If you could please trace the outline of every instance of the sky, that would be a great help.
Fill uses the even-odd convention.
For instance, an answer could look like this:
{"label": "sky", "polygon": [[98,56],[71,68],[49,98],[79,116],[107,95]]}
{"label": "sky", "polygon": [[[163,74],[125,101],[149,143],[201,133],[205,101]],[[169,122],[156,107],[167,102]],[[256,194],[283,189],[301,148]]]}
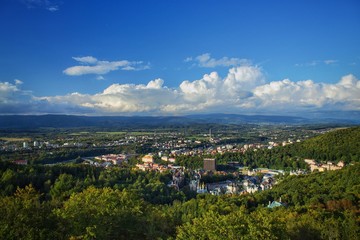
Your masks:
{"label": "sky", "polygon": [[360,112],[360,0],[296,0],[292,1],[278,0],[151,0],[0,0],[0,114],[64,114],[87,115],[177,115],[212,113],[315,116],[319,114],[329,117],[336,115],[345,116]]}

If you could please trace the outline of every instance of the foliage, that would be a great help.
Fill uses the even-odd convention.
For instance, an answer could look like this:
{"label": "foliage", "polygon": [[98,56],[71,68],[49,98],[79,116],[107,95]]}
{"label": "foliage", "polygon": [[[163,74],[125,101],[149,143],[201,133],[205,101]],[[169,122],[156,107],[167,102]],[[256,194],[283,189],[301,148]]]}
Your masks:
{"label": "foliage", "polygon": [[312,208],[325,208],[331,211],[336,210],[344,211],[357,209],[360,198],[360,179],[359,175],[360,169],[360,164],[354,164],[356,165],[345,167],[344,169],[336,171],[320,172],[302,176],[290,176],[277,185],[270,191],[266,191],[258,194],[256,200],[260,203],[266,204],[268,200],[276,200],[280,198],[289,205],[298,207],[305,206]]}
{"label": "foliage", "polygon": [[203,157],[197,156],[189,156],[181,155],[176,157],[176,164],[182,166],[186,167],[188,169],[199,169],[203,168]]}
{"label": "foliage", "polygon": [[0,198],[0,235],[1,239],[50,239],[59,237],[58,232],[53,230],[56,226],[56,221],[51,212],[51,207],[49,203],[40,201],[41,195],[30,185],[22,189],[18,188],[13,196],[9,196]]}
{"label": "foliage", "polygon": [[61,219],[61,229],[63,229],[64,235],[68,237],[94,238],[113,239],[138,239],[145,236],[143,231],[136,231],[144,225],[146,206],[143,201],[136,196],[126,191],[113,190],[109,188],[98,189],[91,187],[82,192],[71,196],[66,202],[65,200],[63,207],[55,211],[56,215]]}
{"label": "foliage", "polygon": [[315,159],[319,161],[329,161],[333,162],[344,161],[345,163],[356,162],[360,162],[360,127],[354,127],[334,131],[312,138],[299,144],[295,144],[287,148],[291,151],[293,155],[296,155],[305,158],[311,158]]}
{"label": "foliage", "polygon": [[315,159],[318,161],[328,161],[336,163],[340,161],[343,161],[348,164],[351,162],[360,162],[360,127],[354,127],[352,128],[342,129],[334,131],[312,138],[300,143],[296,143],[282,147],[275,147],[271,149],[249,150],[244,153],[227,153],[215,156],[219,164],[225,164],[229,162],[238,162],[244,166],[252,168],[264,167],[278,169],[306,169],[307,166],[303,159],[308,158]]}

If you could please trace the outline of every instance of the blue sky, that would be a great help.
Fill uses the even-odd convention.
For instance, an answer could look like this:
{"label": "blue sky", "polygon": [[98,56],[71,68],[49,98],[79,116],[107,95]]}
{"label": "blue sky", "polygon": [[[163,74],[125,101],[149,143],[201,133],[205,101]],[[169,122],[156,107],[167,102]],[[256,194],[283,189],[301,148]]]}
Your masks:
{"label": "blue sky", "polygon": [[32,114],[55,113],[99,115],[178,115],[196,113],[217,112],[247,114],[259,113],[292,115],[321,111],[360,111],[360,2],[356,0],[322,1],[293,1],[189,0],[118,1],[82,0],[3,0],[0,4],[0,112],[4,114]]}

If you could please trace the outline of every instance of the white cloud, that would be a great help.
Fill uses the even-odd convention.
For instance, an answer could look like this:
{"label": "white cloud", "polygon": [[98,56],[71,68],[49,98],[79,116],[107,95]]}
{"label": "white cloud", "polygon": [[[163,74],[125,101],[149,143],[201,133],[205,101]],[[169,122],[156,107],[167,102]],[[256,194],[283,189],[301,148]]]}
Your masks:
{"label": "white cloud", "polygon": [[213,72],[209,74],[205,74],[202,79],[196,80],[192,82],[188,81],[183,81],[180,85],[180,89],[184,97],[184,100],[197,103],[200,102],[206,102],[218,98],[219,92],[220,94],[219,90],[221,90],[222,81],[217,72]]}
{"label": "white cloud", "polygon": [[264,75],[263,75],[262,71],[259,67],[253,66],[243,66],[239,67],[230,69],[228,74],[224,81],[224,84],[228,90],[231,95],[234,96],[238,94],[242,91],[249,91],[253,89],[255,87],[265,83]]}
{"label": "white cloud", "polygon": [[66,75],[75,76],[90,74],[105,74],[111,71],[120,70],[140,70],[149,69],[149,64],[144,64],[140,61],[129,61],[125,60],[117,61],[100,61],[94,57],[90,56],[83,57],[73,57],[73,59],[83,65],[72,66],[68,68],[63,71]]}
{"label": "white cloud", "polygon": [[16,79],[14,80],[16,85],[20,85],[24,83],[21,81],[22,80]]}
{"label": "white cloud", "polygon": [[73,57],[73,59],[81,63],[88,64],[96,64],[97,60],[98,61],[95,57],[90,56],[87,56],[83,57]]}
{"label": "white cloud", "polygon": [[324,109],[339,110],[360,110],[360,81],[353,75],[345,76],[336,84],[315,83],[311,80],[293,82],[288,79],[264,84],[264,77],[260,68],[253,66],[244,66],[230,69],[228,75],[222,79],[217,72],[206,74],[200,79],[193,81],[183,81],[178,88],[171,89],[166,87],[162,79],[155,79],[146,84],[113,84],[100,93],[93,95],[85,95],[79,94],[45,98],[52,103],[60,102],[76,103],[80,106],[90,108],[96,112],[107,113],[133,113],[144,112],[162,114],[182,114],[196,112],[220,112],[224,111],[238,113],[275,113],[279,114],[294,111],[320,110]]}
{"label": "white cloud", "polygon": [[29,106],[28,106],[32,99],[31,92],[27,91],[22,91],[19,87],[20,84],[14,84],[7,82],[0,82],[0,112],[4,114],[16,112],[19,108],[20,111],[25,110],[24,105],[29,109]]}
{"label": "white cloud", "polygon": [[58,11],[59,10],[59,6],[50,6],[52,7],[48,7],[47,9],[52,12]]}
{"label": "white cloud", "polygon": [[337,84],[314,83],[312,80],[293,82],[288,79],[280,81],[275,81],[258,87],[254,89],[254,96],[259,99],[261,103],[258,107],[263,108],[270,108],[274,110],[296,110],[315,109],[338,110],[360,110],[360,81],[353,75],[344,76]]}
{"label": "white cloud", "polygon": [[187,58],[183,61],[188,62],[195,62],[197,66],[201,67],[212,68],[220,66],[225,67],[236,66],[245,65],[249,65],[250,61],[246,59],[233,58],[225,57],[219,59],[211,58],[211,57],[210,53],[205,53],[203,54],[198,56],[194,58],[190,57]]}
{"label": "white cloud", "polygon": [[251,113],[270,114],[286,114],[295,112],[303,114],[309,111],[320,111],[324,110],[341,111],[347,110],[360,111],[360,81],[353,75],[343,76],[337,84],[316,83],[311,80],[293,82],[289,79],[265,83],[264,76],[262,69],[256,66],[242,66],[229,69],[228,74],[223,78],[216,72],[212,72],[194,81],[185,80],[176,88],[169,88],[165,86],[164,80],[159,78],[150,81],[146,84],[113,84],[97,94],[85,94],[77,92],[61,96],[35,97],[31,92],[22,90],[22,85],[5,82],[0,82],[0,111],[4,114],[17,112],[22,113],[56,113],[79,114],[83,113],[100,115],[133,114],[181,114],[213,112]]}
{"label": "white cloud", "polygon": [[[79,105],[78,102],[71,102],[69,101],[81,100],[74,98],[75,95],[68,99],[68,102],[60,102],[60,101],[55,104],[45,99],[34,96],[31,91],[24,90],[20,88],[22,84],[12,84],[8,82],[0,82],[0,114],[35,114],[58,113],[74,114],[89,113],[93,113],[93,109],[85,108]],[[66,99],[66,96],[60,96],[58,97],[54,97],[62,100]]]}
{"label": "white cloud", "polygon": [[148,83],[146,87],[146,88],[151,89],[161,89],[163,85],[164,82],[165,81],[159,78],[154,80],[153,80]]}
{"label": "white cloud", "polygon": [[0,97],[3,97],[10,94],[14,92],[17,92],[18,90],[17,86],[12,84],[8,82],[0,82]]}

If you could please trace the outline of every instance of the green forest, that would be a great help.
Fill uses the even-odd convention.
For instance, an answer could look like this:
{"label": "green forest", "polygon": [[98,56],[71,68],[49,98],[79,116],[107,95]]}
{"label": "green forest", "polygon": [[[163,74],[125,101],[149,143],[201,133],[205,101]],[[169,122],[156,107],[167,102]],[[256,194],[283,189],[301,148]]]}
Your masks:
{"label": "green forest", "polygon": [[346,164],[360,162],[360,127],[352,127],[354,128],[339,129],[307,140],[303,142],[287,145],[283,147],[276,147],[270,150],[268,149],[262,149],[254,151],[248,151],[244,153],[227,153],[216,156],[218,163],[223,164],[230,162],[236,161],[251,168],[264,167],[279,169],[305,169],[307,165],[303,160],[307,158],[314,159],[318,162],[330,162],[337,163],[341,161],[345,162]]}
{"label": "green forest", "polygon": [[[186,187],[179,191],[166,185],[171,179],[171,172],[144,172],[128,168],[113,167],[108,169],[79,164],[69,164],[49,166],[41,165],[18,166],[8,162],[0,162],[0,239],[7,239],[300,239],[360,239],[360,177],[359,148],[352,148],[358,144],[360,128],[350,128],[329,133],[292,146],[261,152],[250,153],[254,160],[248,162],[249,166],[255,161],[254,166],[261,166],[261,162],[270,161],[269,167],[278,163],[294,164],[291,158],[312,157],[324,150],[324,161],[329,157],[335,162],[349,156],[352,163],[340,170],[319,172],[298,176],[286,176],[270,190],[263,191],[252,194],[215,196],[208,194],[196,194]],[[269,209],[269,202],[281,200],[285,205]],[[277,160],[279,156],[284,156],[283,160]],[[305,149],[300,152],[301,146]]]}

